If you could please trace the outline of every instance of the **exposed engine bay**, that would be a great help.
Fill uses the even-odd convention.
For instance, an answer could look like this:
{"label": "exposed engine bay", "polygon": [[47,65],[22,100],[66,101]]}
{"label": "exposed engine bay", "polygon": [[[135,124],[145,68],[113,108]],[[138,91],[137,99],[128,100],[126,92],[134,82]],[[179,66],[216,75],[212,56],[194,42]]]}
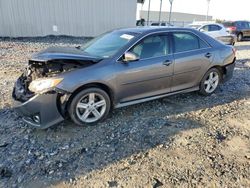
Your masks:
{"label": "exposed engine bay", "polygon": [[96,63],[96,62],[89,60],[58,60],[42,61],[38,61],[30,60],[27,67],[24,72],[18,79],[15,84],[12,95],[14,99],[20,101],[20,102],[24,102],[28,100],[36,94],[28,89],[31,82],[37,79],[42,78],[47,78],[56,76],[59,74],[77,69],[86,67]]}

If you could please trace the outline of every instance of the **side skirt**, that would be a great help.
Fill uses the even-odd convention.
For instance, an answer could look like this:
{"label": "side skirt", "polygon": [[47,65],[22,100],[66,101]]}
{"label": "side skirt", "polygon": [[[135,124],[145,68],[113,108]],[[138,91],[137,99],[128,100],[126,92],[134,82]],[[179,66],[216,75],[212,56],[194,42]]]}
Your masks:
{"label": "side skirt", "polygon": [[199,86],[195,87],[193,87],[188,89],[176,91],[174,92],[172,92],[165,94],[149,97],[136,100],[120,103],[119,103],[114,107],[117,108],[118,108],[132,105],[145,102],[161,98],[177,94],[183,93],[187,93],[199,90]]}

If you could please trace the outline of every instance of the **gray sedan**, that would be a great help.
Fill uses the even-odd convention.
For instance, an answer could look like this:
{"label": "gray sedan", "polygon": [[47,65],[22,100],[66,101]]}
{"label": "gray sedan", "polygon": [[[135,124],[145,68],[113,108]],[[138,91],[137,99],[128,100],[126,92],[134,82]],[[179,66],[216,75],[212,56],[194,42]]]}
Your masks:
{"label": "gray sedan", "polygon": [[75,123],[79,125],[95,124],[107,117],[111,109],[148,101],[176,94],[194,91],[198,91],[202,94],[207,96],[212,94],[217,88],[219,84],[224,82],[232,77],[235,64],[235,49],[231,46],[226,46],[205,34],[192,29],[180,28],[145,27],[143,28],[133,28],[116,30],[104,34],[90,41],[80,48],[61,48],[57,47],[47,49],[33,56],[28,65],[27,69],[17,80],[13,90],[13,97],[17,111],[22,115],[25,122],[38,128],[47,128],[62,121],[68,117]]}

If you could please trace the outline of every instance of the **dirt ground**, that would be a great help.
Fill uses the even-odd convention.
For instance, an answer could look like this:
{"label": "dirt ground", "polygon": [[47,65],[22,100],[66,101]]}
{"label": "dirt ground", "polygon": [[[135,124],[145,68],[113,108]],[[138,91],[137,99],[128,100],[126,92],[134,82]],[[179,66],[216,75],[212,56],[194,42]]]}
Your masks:
{"label": "dirt ground", "polygon": [[0,187],[140,187],[250,187],[250,41],[241,42],[236,44],[237,52],[237,63],[233,78],[218,89],[212,96],[206,97],[201,96],[196,93],[183,94],[132,106],[114,110],[107,120],[95,126],[83,127],[77,126],[68,121],[62,123],[47,130],[38,130],[26,125],[14,111],[12,107],[11,92],[15,81],[26,65],[28,58],[34,53],[49,46],[77,46],[85,41],[81,38],[62,38],[0,39],[0,146]]}

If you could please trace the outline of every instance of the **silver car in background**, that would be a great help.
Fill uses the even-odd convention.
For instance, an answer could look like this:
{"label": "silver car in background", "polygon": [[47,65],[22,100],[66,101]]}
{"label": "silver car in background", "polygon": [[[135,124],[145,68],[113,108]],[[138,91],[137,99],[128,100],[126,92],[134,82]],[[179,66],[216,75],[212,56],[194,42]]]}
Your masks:
{"label": "silver car in background", "polygon": [[143,27],[141,28],[132,28],[116,30],[102,35],[90,41],[80,48],[53,47],[40,52],[34,55],[29,61],[27,69],[17,80],[12,94],[17,111],[23,116],[23,120],[30,125],[44,129],[60,122],[69,117],[75,124],[82,125],[94,124],[102,120],[107,117],[111,109],[148,101],[175,94],[196,91],[206,96],[210,95],[216,90],[219,85],[232,77],[235,64],[235,51],[233,47],[225,45],[205,34],[194,29],[166,27]]}
{"label": "silver car in background", "polygon": [[227,45],[234,45],[236,41],[236,35],[230,34],[227,30],[222,24],[214,23],[195,22],[191,24],[190,23],[189,27],[199,30],[199,31],[204,33],[222,42]]}

